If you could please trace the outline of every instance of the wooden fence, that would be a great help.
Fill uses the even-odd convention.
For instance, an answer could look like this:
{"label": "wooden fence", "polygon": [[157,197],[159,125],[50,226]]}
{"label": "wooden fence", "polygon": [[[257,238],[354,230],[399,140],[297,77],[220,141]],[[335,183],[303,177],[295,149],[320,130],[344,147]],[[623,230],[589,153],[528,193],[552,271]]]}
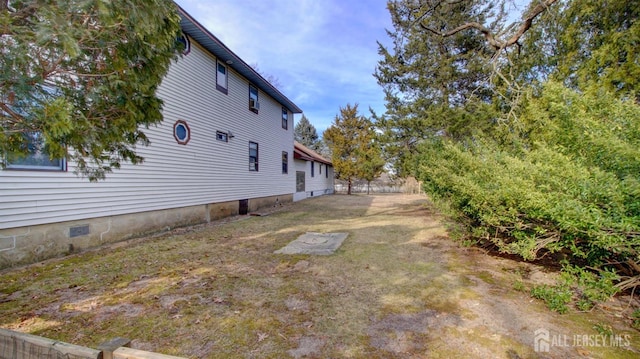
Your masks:
{"label": "wooden fence", "polygon": [[183,358],[161,354],[128,348],[129,340],[121,338],[117,338],[109,342],[101,344],[98,349],[84,347],[23,333],[0,328],[0,359],[185,359]]}

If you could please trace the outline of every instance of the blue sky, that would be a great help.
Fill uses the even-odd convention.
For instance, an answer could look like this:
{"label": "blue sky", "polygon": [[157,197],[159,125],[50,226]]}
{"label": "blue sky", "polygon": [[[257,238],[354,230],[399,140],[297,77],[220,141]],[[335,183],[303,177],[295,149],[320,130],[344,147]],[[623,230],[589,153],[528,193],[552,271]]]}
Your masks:
{"label": "blue sky", "polygon": [[[320,133],[330,126],[340,108],[348,104],[359,104],[360,114],[370,116],[369,106],[380,114],[384,112],[384,94],[372,74],[379,59],[377,41],[388,45],[390,41],[384,29],[391,29],[391,23],[385,0],[178,0],[177,3],[230,48],[248,64],[257,64],[260,71],[276,77],[281,85],[280,90],[303,110],[305,115]],[[295,121],[299,120],[300,115],[295,115]]]}

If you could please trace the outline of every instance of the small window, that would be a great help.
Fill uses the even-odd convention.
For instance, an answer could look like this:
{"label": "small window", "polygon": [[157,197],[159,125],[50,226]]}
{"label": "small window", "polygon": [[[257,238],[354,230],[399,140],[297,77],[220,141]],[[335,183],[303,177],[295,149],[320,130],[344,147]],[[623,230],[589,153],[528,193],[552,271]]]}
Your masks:
{"label": "small window", "polygon": [[321,176],[322,172],[322,166],[323,166],[321,162],[319,165],[319,173]]}
{"label": "small window", "polygon": [[189,54],[190,50],[190,42],[188,38],[185,34],[181,34],[178,38],[177,40],[179,44],[181,44],[183,50],[182,51],[183,55],[185,55]]}
{"label": "small window", "polygon": [[220,131],[216,131],[216,138],[218,141],[227,142],[228,142],[228,133],[227,133]]}
{"label": "small window", "polygon": [[284,106],[282,109],[282,128],[286,130],[288,129],[288,111]]}
{"label": "small window", "polygon": [[65,171],[66,169],[65,159],[54,159],[50,158],[46,145],[44,143],[44,139],[40,132],[33,132],[24,134],[25,139],[23,153],[17,154],[9,153],[6,158],[6,169],[32,170]]}
{"label": "small window", "polygon": [[325,170],[325,178],[328,178],[329,171],[329,167],[327,166]]}
{"label": "small window", "polygon": [[252,171],[258,171],[258,143],[253,142],[249,142],[249,170]]}
{"label": "small window", "polygon": [[253,112],[257,114],[259,110],[258,91],[257,87],[254,86],[250,84],[249,87],[249,109]]}
{"label": "small window", "polygon": [[190,129],[186,121],[182,120],[177,120],[179,121],[176,121],[173,128],[174,132],[174,137],[178,144],[185,145],[190,141]]}
{"label": "small window", "polygon": [[227,68],[225,65],[218,61],[217,64],[216,87],[217,89],[225,94],[228,94],[228,83]]}
{"label": "small window", "polygon": [[288,172],[288,153],[285,151],[283,151],[282,154],[282,172],[283,174],[287,174]]}
{"label": "small window", "polygon": [[310,174],[311,172],[311,177],[314,177],[314,163],[312,160],[311,165],[311,170]]}

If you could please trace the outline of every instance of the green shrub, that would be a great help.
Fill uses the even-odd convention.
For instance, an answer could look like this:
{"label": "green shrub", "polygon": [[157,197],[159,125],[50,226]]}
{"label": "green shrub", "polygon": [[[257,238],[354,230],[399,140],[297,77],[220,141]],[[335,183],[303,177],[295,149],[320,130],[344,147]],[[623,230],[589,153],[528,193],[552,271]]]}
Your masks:
{"label": "green shrub", "polygon": [[[538,98],[530,97],[519,119],[518,126],[503,125],[500,141],[486,138],[477,138],[464,142],[454,142],[443,137],[423,143],[418,158],[418,176],[433,199],[443,205],[463,229],[463,240],[497,248],[501,252],[519,255],[526,260],[533,260],[558,252],[557,258],[565,258],[570,264],[563,271],[575,279],[571,283],[579,309],[586,310],[622,289],[640,285],[640,116],[640,106],[630,101],[621,101],[604,92],[579,93],[550,82]],[[531,294],[545,300],[557,310],[563,311],[568,299],[565,282],[562,287],[536,287]]]}
{"label": "green shrub", "polygon": [[636,309],[632,314],[632,327],[636,329],[640,330],[640,309]]}
{"label": "green shrub", "polygon": [[549,309],[562,314],[567,312],[569,308],[568,304],[571,303],[572,297],[572,292],[569,287],[562,285],[551,286],[545,285],[541,285],[539,286],[535,286],[531,291],[531,295],[535,298],[543,300],[546,302]]}

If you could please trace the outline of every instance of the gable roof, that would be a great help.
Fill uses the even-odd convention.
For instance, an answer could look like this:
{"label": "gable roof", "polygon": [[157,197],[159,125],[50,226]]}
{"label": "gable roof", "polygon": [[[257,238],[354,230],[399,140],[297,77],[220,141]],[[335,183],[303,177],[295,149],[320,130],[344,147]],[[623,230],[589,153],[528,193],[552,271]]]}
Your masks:
{"label": "gable roof", "polygon": [[242,60],[239,56],[234,53],[216,37],[177,4],[175,4],[179,12],[181,19],[181,27],[183,32],[191,37],[220,60],[225,63],[247,79],[253,84],[280,103],[290,111],[294,113],[302,113],[302,110],[259,74],[249,65]]}
{"label": "gable roof", "polygon": [[332,166],[332,162],[326,159],[322,156],[316,152],[303,145],[296,141],[294,141],[294,159],[300,159],[309,161],[313,161],[323,163]]}

